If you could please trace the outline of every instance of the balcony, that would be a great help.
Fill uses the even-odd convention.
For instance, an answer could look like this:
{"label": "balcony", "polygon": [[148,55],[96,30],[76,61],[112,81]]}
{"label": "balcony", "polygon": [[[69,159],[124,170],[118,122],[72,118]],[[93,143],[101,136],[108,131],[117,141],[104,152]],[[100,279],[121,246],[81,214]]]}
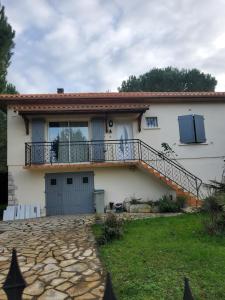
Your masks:
{"label": "balcony", "polygon": [[60,166],[65,165],[72,165],[76,166],[77,164],[81,165],[92,164],[102,164],[107,162],[120,163],[129,162],[133,162],[139,159],[139,152],[140,146],[138,140],[125,140],[127,141],[112,140],[108,141],[107,140],[103,141],[71,142],[41,142],[25,143],[25,163],[26,167],[31,167],[47,165],[56,165]]}

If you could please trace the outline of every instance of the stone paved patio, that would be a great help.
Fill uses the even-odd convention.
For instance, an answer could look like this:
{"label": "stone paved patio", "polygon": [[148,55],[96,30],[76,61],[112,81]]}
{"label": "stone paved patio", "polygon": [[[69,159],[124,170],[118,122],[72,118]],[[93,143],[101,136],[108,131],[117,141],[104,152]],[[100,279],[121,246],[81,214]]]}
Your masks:
{"label": "stone paved patio", "polygon": [[29,220],[9,222],[0,222],[0,239],[0,299],[3,300],[7,299],[5,294],[1,287],[7,275],[11,258],[12,248],[15,247],[17,251],[19,264],[24,277],[28,285],[24,291],[23,299],[56,300],[67,300],[72,299],[81,300],[92,300],[102,299],[104,288],[104,282],[103,269],[97,255],[94,240],[89,226],[93,220],[93,216],[78,217],[76,216],[64,216],[62,217],[52,217]]}

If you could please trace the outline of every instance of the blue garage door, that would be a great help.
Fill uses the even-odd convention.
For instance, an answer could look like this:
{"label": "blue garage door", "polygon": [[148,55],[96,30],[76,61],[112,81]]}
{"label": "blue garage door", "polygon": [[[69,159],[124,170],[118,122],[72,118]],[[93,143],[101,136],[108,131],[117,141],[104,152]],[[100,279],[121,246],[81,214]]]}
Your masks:
{"label": "blue garage door", "polygon": [[62,173],[46,174],[46,212],[48,216],[53,215],[85,214],[94,212],[93,196],[94,186],[94,179],[93,172],[82,172],[78,173]]}

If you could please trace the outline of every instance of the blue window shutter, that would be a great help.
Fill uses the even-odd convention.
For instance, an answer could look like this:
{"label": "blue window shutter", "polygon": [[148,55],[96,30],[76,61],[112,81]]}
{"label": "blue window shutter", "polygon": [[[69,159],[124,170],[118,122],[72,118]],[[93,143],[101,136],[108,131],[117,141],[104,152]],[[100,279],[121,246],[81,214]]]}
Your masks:
{"label": "blue window shutter", "polygon": [[104,140],[105,126],[105,120],[102,118],[94,118],[91,120],[92,134],[92,140]]}
{"label": "blue window shutter", "polygon": [[103,161],[105,157],[104,147],[104,143],[105,125],[105,120],[102,118],[92,118],[91,122],[92,136],[92,141],[98,141],[97,143],[93,142],[92,145],[91,151],[92,153],[92,158],[90,158],[94,161]]}
{"label": "blue window shutter", "polygon": [[32,119],[32,142],[36,143],[32,145],[32,163],[36,163],[39,164],[44,163],[45,158],[44,157],[44,144],[40,144],[45,141],[45,120],[43,119]]}
{"label": "blue window shutter", "polygon": [[179,116],[178,119],[179,124],[180,140],[181,143],[187,143],[185,144],[191,143],[195,143],[195,136],[194,125],[193,116],[191,115],[187,115],[183,116]]}
{"label": "blue window shutter", "polygon": [[204,117],[201,115],[194,115],[195,128],[196,136],[196,142],[198,143],[202,143],[206,142],[205,130],[204,123]]}
{"label": "blue window shutter", "polygon": [[44,142],[45,138],[44,134],[45,132],[45,120],[43,119],[32,119],[32,142]]}

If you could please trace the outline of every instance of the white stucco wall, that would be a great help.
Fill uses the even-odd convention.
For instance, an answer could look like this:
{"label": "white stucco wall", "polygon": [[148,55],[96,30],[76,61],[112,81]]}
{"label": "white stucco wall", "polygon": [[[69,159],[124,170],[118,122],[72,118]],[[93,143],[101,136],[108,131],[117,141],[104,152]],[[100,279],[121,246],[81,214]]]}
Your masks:
{"label": "white stucco wall", "polygon": [[[201,178],[205,183],[212,179],[222,180],[221,179],[225,155],[225,136],[224,132],[225,124],[225,104],[214,103],[203,103],[201,104],[154,104],[150,105],[150,109],[144,114],[142,121],[142,128],[145,128],[145,117],[150,116],[158,116],[159,129],[143,129],[139,134],[136,129],[138,128],[134,127],[135,133],[135,137],[141,139],[158,150],[162,150],[161,143],[165,142],[170,145],[177,155],[177,160],[193,173]],[[203,115],[204,119],[206,139],[206,143],[202,144],[181,144],[180,141],[178,121],[178,116],[189,114],[196,114]]]}
{"label": "white stucco wall", "polygon": [[20,116],[12,110],[8,110],[7,113],[7,158],[8,166],[22,166],[24,165],[25,157],[25,142],[27,142],[31,141],[31,135],[26,135],[25,127],[24,122],[21,116]]}
{"label": "white stucco wall", "polygon": [[[95,189],[101,189],[105,190],[105,203],[114,202],[122,202],[126,199],[130,199],[131,197],[140,198],[143,200],[157,200],[164,195],[172,195],[174,198],[176,193],[167,186],[159,181],[153,176],[138,169],[134,169],[113,167],[114,168],[98,168],[91,170],[91,169],[79,171],[79,172],[92,171],[94,172],[94,183]],[[16,186],[16,195],[20,204],[37,204],[41,205],[42,215],[45,215],[45,171],[36,171],[26,170],[19,166],[9,166],[9,172],[13,173],[14,182]],[[68,172],[78,171],[75,169],[53,170],[49,170],[49,173]]]}
{"label": "white stucco wall", "polygon": [[[212,179],[221,180],[225,155],[225,136],[224,132],[225,124],[225,104],[214,103],[191,104],[154,104],[150,105],[150,109],[143,115],[142,122],[142,130],[139,134],[137,127],[136,115],[128,115],[124,117],[112,115],[108,117],[114,121],[114,126],[111,128],[112,132],[105,135],[105,139],[112,139],[116,138],[116,123],[118,119],[132,120],[134,138],[141,139],[145,142],[158,150],[162,150],[161,145],[162,141],[168,143],[177,154],[177,158],[186,168],[206,182]],[[39,202],[44,209],[45,203],[45,197],[44,172],[31,171],[23,169],[25,154],[25,142],[31,141],[31,129],[29,135],[26,135],[24,122],[22,118],[11,110],[8,110],[8,162],[9,170],[12,174],[16,185],[16,197],[20,203],[34,203]],[[119,168],[105,169],[95,169],[95,188],[106,189],[106,202],[121,202],[127,197],[134,195],[145,199],[158,198],[169,191],[149,175],[139,170],[134,171]],[[193,145],[184,145],[179,142],[179,135],[178,116],[187,114],[199,114],[204,116],[205,122],[206,143]],[[145,129],[145,116],[158,116],[159,129]],[[91,116],[69,116],[69,120],[89,120]],[[49,116],[47,120],[66,120],[68,116]],[[46,141],[47,139],[47,125],[46,127]]]}
{"label": "white stucco wall", "polygon": [[172,195],[175,197],[174,191],[164,184],[163,184],[153,176],[143,171],[138,169],[118,168],[103,168],[94,170],[95,174],[94,180],[96,189],[105,189],[105,197],[106,203],[113,202],[121,202],[132,197],[139,198],[146,201],[149,200],[157,200],[164,195]]}

